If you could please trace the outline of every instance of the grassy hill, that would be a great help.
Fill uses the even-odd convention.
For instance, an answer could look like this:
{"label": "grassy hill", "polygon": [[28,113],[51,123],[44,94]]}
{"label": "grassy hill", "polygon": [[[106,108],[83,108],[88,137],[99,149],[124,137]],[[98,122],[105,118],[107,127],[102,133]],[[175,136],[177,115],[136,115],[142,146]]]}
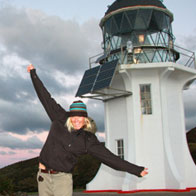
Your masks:
{"label": "grassy hill", "polygon": [[196,165],[196,128],[194,128],[190,130],[187,134],[187,140],[189,147],[190,152],[195,163]]}
{"label": "grassy hill", "polygon": [[187,133],[187,142],[190,143],[196,143],[196,127],[192,129]]}
{"label": "grassy hill", "polygon": [[[10,194],[13,192],[19,192],[17,191],[28,192],[37,192],[37,183],[36,179],[38,168],[38,157],[31,159],[13,164],[4,168],[0,169],[0,193],[2,193],[4,189],[5,190]],[[74,170],[73,176],[74,188],[75,189],[85,189],[86,184],[92,180],[96,174],[100,166],[100,162],[89,155],[85,155],[80,158]]]}
{"label": "grassy hill", "polygon": [[0,170],[0,187],[4,187],[4,189],[6,189],[11,192],[13,191],[15,192],[17,191],[32,192],[37,190],[36,179],[36,175],[38,162],[38,158],[28,160],[19,162],[6,167]]}

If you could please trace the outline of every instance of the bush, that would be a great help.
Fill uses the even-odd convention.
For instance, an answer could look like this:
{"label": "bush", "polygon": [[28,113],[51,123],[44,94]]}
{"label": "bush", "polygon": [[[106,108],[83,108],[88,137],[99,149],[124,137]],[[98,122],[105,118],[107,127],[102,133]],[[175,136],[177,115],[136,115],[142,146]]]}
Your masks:
{"label": "bush", "polygon": [[0,178],[0,195],[13,195],[13,184],[11,180],[7,178]]}

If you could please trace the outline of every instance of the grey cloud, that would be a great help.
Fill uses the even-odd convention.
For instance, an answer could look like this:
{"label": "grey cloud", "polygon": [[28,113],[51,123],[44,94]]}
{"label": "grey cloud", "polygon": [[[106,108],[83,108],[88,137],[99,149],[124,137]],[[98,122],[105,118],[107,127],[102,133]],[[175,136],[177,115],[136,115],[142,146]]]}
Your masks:
{"label": "grey cloud", "polygon": [[[191,88],[191,89],[184,91],[183,95],[184,101],[185,120],[186,124],[186,130],[188,131],[193,128],[196,127],[196,98],[195,100],[196,94],[196,88]],[[194,85],[195,87],[195,84]]]}
{"label": "grey cloud", "polygon": [[7,151],[8,155],[15,155],[17,153],[13,151],[8,151],[8,153]]}
{"label": "grey cloud", "polygon": [[[55,79],[55,74],[48,73],[47,70],[39,70],[39,69],[35,72],[37,72],[37,74],[45,86],[52,96],[55,96],[60,94],[64,94],[64,95],[68,94],[72,94],[76,92],[78,85],[78,83],[74,84],[71,86],[67,86],[67,84],[65,83],[61,83],[57,82],[56,77]],[[66,77],[70,75],[64,74],[63,73],[64,77]],[[30,90],[32,91],[33,86],[31,84],[31,86]],[[30,83],[32,82],[29,79]]]}
{"label": "grey cloud", "polygon": [[43,143],[36,137],[35,136],[30,138],[26,141],[21,140],[10,135],[5,133],[1,133],[0,136],[0,146],[2,147],[6,147],[12,149],[40,149],[42,147]]}
{"label": "grey cloud", "polygon": [[[179,35],[177,40],[176,45],[181,47],[185,49],[190,51],[191,52],[196,52],[196,36],[195,31],[193,32],[188,35]],[[186,54],[190,54],[190,53],[186,51],[182,51]],[[181,51],[181,49],[177,48],[177,50]],[[196,28],[195,29],[196,31]]]}
{"label": "grey cloud", "polygon": [[[75,95],[80,81],[79,80],[70,86],[63,83],[59,83],[55,77],[55,71],[60,71],[65,77],[70,75],[78,78],[78,74],[82,76],[85,70],[88,69],[88,58],[93,55],[99,53],[100,49],[101,31],[98,25],[99,20],[92,19],[82,24],[80,24],[73,20],[64,20],[55,16],[49,16],[42,12],[29,9],[18,9],[9,5],[6,5],[0,8],[0,39],[1,43],[0,47],[1,51],[0,55],[2,60],[6,58],[8,62],[1,61],[1,69],[6,73],[0,79],[0,128],[5,131],[16,132],[14,133],[25,134],[28,130],[37,131],[48,130],[50,125],[49,120],[41,104],[37,104],[38,100],[29,77],[27,77],[26,67],[25,63],[30,62],[34,64],[41,79],[53,97],[58,100],[59,95],[63,96],[68,95]],[[99,112],[93,112],[96,116],[98,125],[103,131],[103,122]],[[12,55],[19,57],[21,62],[16,65],[14,61],[9,62]],[[61,105],[68,108],[68,104],[65,100]]]}
{"label": "grey cloud", "polygon": [[[2,130],[13,132],[21,134],[25,134],[29,130],[43,130],[41,129],[47,130],[48,128],[49,120],[45,113],[45,112],[40,103],[36,104],[35,100],[38,100],[29,77],[28,81],[22,78],[16,76],[11,78],[7,77],[5,80],[0,79],[0,118],[1,118],[0,122],[0,126]],[[55,85],[55,82],[52,83]]]}
{"label": "grey cloud", "polygon": [[[185,48],[190,50],[194,52],[195,50],[196,52],[196,35],[194,31],[193,33],[187,36],[181,36],[179,43],[180,44],[185,47]],[[196,31],[196,28],[195,29]]]}
{"label": "grey cloud", "polygon": [[[95,28],[91,29],[86,25],[82,27],[76,21],[72,20],[63,20],[58,17],[54,16],[48,16],[40,11],[27,10],[17,9],[8,5],[6,8],[1,8],[0,13],[0,18],[4,18],[0,22],[0,39],[1,41],[9,52],[15,53],[21,57],[27,59],[31,62],[47,69],[58,69],[65,72],[70,73],[78,71],[84,68],[85,64],[87,64],[88,60],[89,51],[92,51],[93,41],[89,37],[95,32]],[[90,25],[94,27],[96,26]],[[92,33],[91,31],[94,29]]]}
{"label": "grey cloud", "polygon": [[[0,78],[0,99],[15,103],[24,103],[24,107],[26,105],[28,101],[34,98],[35,98],[35,93],[30,77],[29,73],[26,73],[26,68],[24,68],[24,74],[28,75],[28,79],[23,79],[20,75],[16,73],[12,76],[8,76],[4,78]],[[58,94],[62,92],[69,94],[71,92],[73,92],[73,85],[72,88],[68,87],[67,88],[65,84],[60,84],[55,80],[53,75],[46,73],[43,71],[38,72],[38,74],[46,87],[48,87],[50,91],[54,94]],[[76,91],[76,85],[74,90]]]}
{"label": "grey cloud", "polygon": [[86,37],[91,44],[89,47],[88,52],[88,58],[95,55],[103,52],[101,48],[102,36],[102,31],[100,27],[99,26],[99,21],[95,19],[90,19],[89,21],[85,22],[82,26],[82,33],[83,31],[84,35],[88,35]]}
{"label": "grey cloud", "polygon": [[5,79],[0,78],[0,99],[16,103],[17,102],[22,102],[26,100],[29,100],[31,96],[32,98],[32,92],[28,90],[31,88],[32,88],[30,83],[26,82],[27,81],[21,78],[16,76],[17,77],[12,77],[10,78],[8,77]]}
{"label": "grey cloud", "polygon": [[96,123],[97,127],[97,131],[102,132],[104,132],[105,128],[104,123],[104,107],[103,102],[94,100],[89,100],[87,104],[88,114],[91,118],[93,118]]}
{"label": "grey cloud", "polygon": [[105,142],[105,137],[101,136],[98,132],[96,135],[99,141],[101,142]]}
{"label": "grey cloud", "polygon": [[47,130],[49,129],[49,120],[46,114],[41,105],[41,104],[26,103],[26,105],[23,104],[25,103],[16,104],[18,103],[0,103],[1,110],[0,113],[0,119],[1,117],[0,125],[2,130],[21,134],[25,134],[28,130],[35,131],[42,131],[42,129]]}
{"label": "grey cloud", "polygon": [[186,38],[185,42],[187,43],[188,48],[191,48],[189,49],[195,52],[196,50],[196,35],[191,35],[191,36]]}
{"label": "grey cloud", "polygon": [[5,151],[0,151],[0,155],[15,155],[16,153],[12,151],[7,151],[9,152]]}

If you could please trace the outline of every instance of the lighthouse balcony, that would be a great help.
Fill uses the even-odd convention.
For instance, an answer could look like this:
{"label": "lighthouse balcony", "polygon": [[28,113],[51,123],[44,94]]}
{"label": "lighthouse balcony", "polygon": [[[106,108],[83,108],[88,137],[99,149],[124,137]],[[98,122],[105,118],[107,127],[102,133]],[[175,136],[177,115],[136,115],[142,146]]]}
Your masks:
{"label": "lighthouse balcony", "polygon": [[162,45],[157,46],[149,45],[139,45],[131,48],[129,48],[126,46],[121,47],[110,51],[110,52],[106,53],[102,53],[97,55],[90,58],[89,59],[89,64],[90,68],[97,64],[103,64],[114,60],[118,60],[120,65],[121,64],[130,64],[147,63],[168,62],[177,62],[182,65],[186,67],[190,67],[191,68],[196,69],[195,53],[191,51],[176,45],[173,47],[166,47]]}

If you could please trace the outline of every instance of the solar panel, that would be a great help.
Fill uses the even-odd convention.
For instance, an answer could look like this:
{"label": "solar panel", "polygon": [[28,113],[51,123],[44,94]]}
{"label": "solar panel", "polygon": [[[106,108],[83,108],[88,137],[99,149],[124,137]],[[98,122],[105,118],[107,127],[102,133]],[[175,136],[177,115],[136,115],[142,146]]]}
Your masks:
{"label": "solar panel", "polygon": [[91,92],[92,89],[96,78],[98,72],[100,68],[100,66],[98,66],[91,69],[87,70],[86,70],[83,77],[77,92],[76,95],[76,97],[79,96],[86,94],[90,92]]}
{"label": "solar panel", "polygon": [[81,96],[88,93],[91,93],[98,90],[109,87],[110,86],[116,69],[118,60],[115,60],[93,68],[88,70],[86,70],[79,87],[77,93],[76,92],[76,97],[79,96]]}
{"label": "solar panel", "polygon": [[93,88],[93,91],[99,90],[110,86],[111,83],[116,69],[117,63],[118,61],[116,60],[108,63],[103,64],[100,68],[99,74],[95,82],[95,84]]}

